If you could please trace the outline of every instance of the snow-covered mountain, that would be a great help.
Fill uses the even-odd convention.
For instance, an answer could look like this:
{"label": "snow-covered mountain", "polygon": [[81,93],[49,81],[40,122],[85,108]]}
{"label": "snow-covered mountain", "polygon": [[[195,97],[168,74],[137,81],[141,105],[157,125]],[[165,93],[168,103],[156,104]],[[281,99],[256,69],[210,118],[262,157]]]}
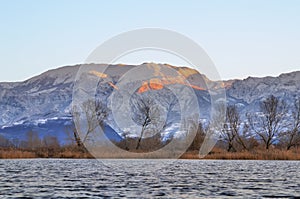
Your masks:
{"label": "snow-covered mountain", "polygon": [[296,71],[294,72],[282,74],[277,77],[264,77],[260,78],[254,77],[249,77],[243,80],[235,80],[232,84],[227,90],[228,101],[233,104],[237,102],[236,100],[241,100],[241,109],[242,113],[249,112],[258,111],[259,107],[259,102],[263,100],[268,96],[273,95],[285,101],[288,106],[293,105],[295,99],[300,97],[300,71]]}
{"label": "snow-covered mountain", "polygon": [[[218,82],[213,82],[203,75],[192,69],[184,67],[176,67],[164,64],[146,63],[138,66],[132,65],[110,65],[104,74],[96,71],[90,71],[90,77],[96,76],[103,79],[98,86],[98,94],[107,100],[113,89],[117,89],[115,83],[127,72],[132,69],[138,67],[148,67],[157,75],[162,78],[148,81],[150,82],[142,82],[138,92],[151,92],[151,90],[160,90],[160,97],[170,97],[170,92],[164,91],[164,85],[180,85],[189,86],[195,91],[203,118],[209,118],[210,102],[210,96],[206,87],[217,89],[220,87],[225,88],[227,96],[227,100],[229,104],[237,104],[242,114],[250,110],[257,110],[259,102],[271,94],[279,97],[290,103],[297,97],[300,97],[300,71],[284,74],[277,77],[272,77],[256,78],[252,77],[242,80],[233,80],[225,81],[221,84]],[[32,129],[43,134],[51,133],[58,136],[72,125],[71,107],[74,82],[80,65],[68,66],[48,71],[42,74],[22,82],[0,83],[0,133],[8,137],[18,137],[23,134]],[[180,76],[167,77],[163,75],[162,68],[174,69]],[[85,66],[90,68],[91,64]],[[100,67],[103,65],[92,65]],[[190,83],[186,84],[186,80]]]}
{"label": "snow-covered mountain", "polygon": [[72,96],[73,83],[79,66],[68,66],[46,72],[40,75],[27,80],[23,82],[11,83],[0,83],[0,114],[1,112],[0,125],[2,128],[24,123],[44,123],[48,119],[52,120],[70,117],[69,113]]}

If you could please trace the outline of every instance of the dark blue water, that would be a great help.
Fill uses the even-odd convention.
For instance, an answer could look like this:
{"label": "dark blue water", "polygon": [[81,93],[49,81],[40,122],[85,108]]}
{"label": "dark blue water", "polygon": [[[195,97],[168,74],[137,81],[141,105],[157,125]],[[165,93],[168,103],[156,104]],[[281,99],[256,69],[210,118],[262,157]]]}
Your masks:
{"label": "dark blue water", "polygon": [[27,197],[42,198],[72,198],[76,197],[89,198],[119,198],[123,197],[140,198],[224,198],[229,197],[242,198],[273,197],[292,198],[296,196],[300,196],[300,162],[294,161],[218,161],[196,160],[179,160],[175,161],[159,160],[106,160],[102,161],[94,160],[76,160],[35,159],[31,160],[0,160],[0,197],[5,198]]}

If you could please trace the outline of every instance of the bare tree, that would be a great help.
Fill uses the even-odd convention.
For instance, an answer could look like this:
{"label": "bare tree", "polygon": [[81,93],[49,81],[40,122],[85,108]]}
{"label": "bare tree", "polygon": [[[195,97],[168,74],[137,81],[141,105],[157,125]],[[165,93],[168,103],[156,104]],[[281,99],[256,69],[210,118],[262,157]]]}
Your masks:
{"label": "bare tree", "polygon": [[103,127],[104,129],[105,119],[108,117],[109,111],[108,107],[104,105],[105,104],[100,101],[96,101],[95,104],[96,117],[99,125],[102,129]]}
{"label": "bare tree", "polygon": [[83,115],[84,113],[85,115],[86,121],[87,123],[85,135],[83,135],[82,142],[85,143],[88,138],[89,135],[96,129],[98,125],[97,118],[95,102],[92,100],[88,100],[82,104]]}
{"label": "bare tree", "polygon": [[265,145],[265,148],[268,150],[272,144],[274,144],[278,139],[280,133],[285,127],[286,126],[283,122],[285,117],[286,111],[286,106],[284,101],[280,100],[274,96],[272,95],[268,97],[268,98],[261,102],[260,107],[261,115],[257,115],[257,114],[252,115],[248,114],[248,120],[250,125],[252,129],[258,137],[262,140]]}
{"label": "bare tree", "polygon": [[69,144],[71,144],[71,146],[75,146],[75,145],[79,147],[79,148],[83,146],[83,143],[82,143],[79,135],[75,127],[73,126],[69,126],[65,128],[66,138],[66,142]]}
{"label": "bare tree", "polygon": [[[140,136],[137,142],[136,149],[137,150],[140,148],[141,142],[145,132],[147,128],[148,128],[152,125],[154,128],[156,123],[157,125],[159,118],[160,120],[160,113],[157,107],[155,102],[152,98],[140,96],[141,95],[135,95],[132,101],[131,100],[131,105],[133,113],[132,120],[142,127]],[[156,129],[152,128],[152,131],[156,131]],[[155,134],[159,132],[157,132],[152,132],[152,134]]]}
{"label": "bare tree", "polygon": [[74,139],[76,144],[79,148],[83,147],[83,142],[82,142],[80,137],[76,129],[73,129],[72,133],[73,132]]}
{"label": "bare tree", "polygon": [[236,134],[230,129],[230,125],[226,123],[225,123],[221,132],[221,136],[220,134],[221,140],[228,146],[226,147],[228,152],[232,151],[235,152],[236,150],[234,146],[234,142],[236,137]]}
{"label": "bare tree", "polygon": [[[238,144],[245,150],[249,150],[248,149],[246,145],[244,136],[241,136],[246,132],[243,132],[243,129],[239,113],[236,106],[234,105],[232,105],[227,107],[226,118],[227,126],[228,124],[227,129],[230,133],[228,134],[232,134],[234,138],[233,142],[236,142]],[[235,143],[231,143],[233,144]]]}
{"label": "bare tree", "polygon": [[296,99],[294,102],[292,109],[292,117],[289,130],[286,132],[284,132],[282,133],[280,138],[281,142],[286,145],[286,149],[289,150],[293,147],[294,147],[300,144],[300,99]]}
{"label": "bare tree", "polygon": [[[99,125],[102,129],[104,126],[104,120],[107,118],[108,114],[108,110],[106,106],[104,106],[100,101],[96,102],[90,99],[82,103],[80,107],[74,107],[73,110],[74,121],[76,125],[80,130],[84,130],[79,136],[79,133],[74,129],[73,131],[74,139],[78,146],[82,147],[84,143],[88,140],[91,135],[96,129]],[[80,117],[85,117],[84,123],[81,121]],[[84,115],[80,116],[80,113]]]}
{"label": "bare tree", "polygon": [[226,111],[226,119],[220,134],[221,140],[227,145],[226,147],[228,152],[231,151],[236,151],[235,144],[237,141],[238,140],[243,144],[244,144],[239,136],[240,125],[241,125],[240,121],[240,117],[238,112],[235,106],[227,106]]}
{"label": "bare tree", "polygon": [[[167,145],[171,139],[172,135],[165,140],[162,139],[162,135],[165,130],[172,125],[174,121],[178,118],[173,115],[178,114],[180,119],[179,107],[178,98],[169,90],[170,94],[166,94],[162,97],[158,95],[156,91],[152,92],[150,91],[145,93],[135,93],[131,96],[130,103],[131,119],[141,128],[139,132],[139,136],[137,137],[130,136],[131,130],[122,133],[123,138],[117,145],[126,150],[142,150],[149,151],[153,150],[158,149],[163,145]],[[131,131],[137,131],[135,129]]]}

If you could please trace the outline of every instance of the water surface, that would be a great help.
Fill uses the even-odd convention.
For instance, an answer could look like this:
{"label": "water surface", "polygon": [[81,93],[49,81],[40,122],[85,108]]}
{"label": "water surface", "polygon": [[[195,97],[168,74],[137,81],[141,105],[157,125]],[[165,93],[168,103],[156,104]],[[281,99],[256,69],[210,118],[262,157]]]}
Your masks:
{"label": "water surface", "polygon": [[0,197],[7,198],[25,197],[44,198],[72,198],[76,197],[91,198],[101,198],[105,197],[118,198],[122,197],[141,198],[222,198],[234,196],[235,198],[264,197],[281,197],[285,198],[300,196],[300,162],[294,161],[254,161],[190,160],[179,160],[175,161],[159,160],[104,160],[100,161],[96,160],[56,159],[30,159],[26,160],[0,160]]}

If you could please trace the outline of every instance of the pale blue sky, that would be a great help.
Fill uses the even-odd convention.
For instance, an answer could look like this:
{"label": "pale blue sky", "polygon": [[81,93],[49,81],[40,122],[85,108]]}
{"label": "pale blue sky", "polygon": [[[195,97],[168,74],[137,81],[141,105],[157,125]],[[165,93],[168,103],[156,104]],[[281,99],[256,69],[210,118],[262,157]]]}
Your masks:
{"label": "pale blue sky", "polygon": [[[245,78],[249,76],[256,76],[277,75],[284,72],[300,70],[300,1],[284,0],[279,1],[271,0],[228,1],[220,0],[195,1],[153,0],[149,1],[133,0],[116,1],[85,0],[46,0],[42,1],[34,0],[19,1],[15,0],[0,0],[0,62],[1,66],[0,81],[8,81],[23,80],[45,71],[59,66],[82,63],[92,50],[109,38],[120,33],[134,29],[148,27],[165,28],[184,34],[202,46],[215,63],[220,74],[223,79],[238,78]],[[171,64],[177,64],[176,60]]]}

